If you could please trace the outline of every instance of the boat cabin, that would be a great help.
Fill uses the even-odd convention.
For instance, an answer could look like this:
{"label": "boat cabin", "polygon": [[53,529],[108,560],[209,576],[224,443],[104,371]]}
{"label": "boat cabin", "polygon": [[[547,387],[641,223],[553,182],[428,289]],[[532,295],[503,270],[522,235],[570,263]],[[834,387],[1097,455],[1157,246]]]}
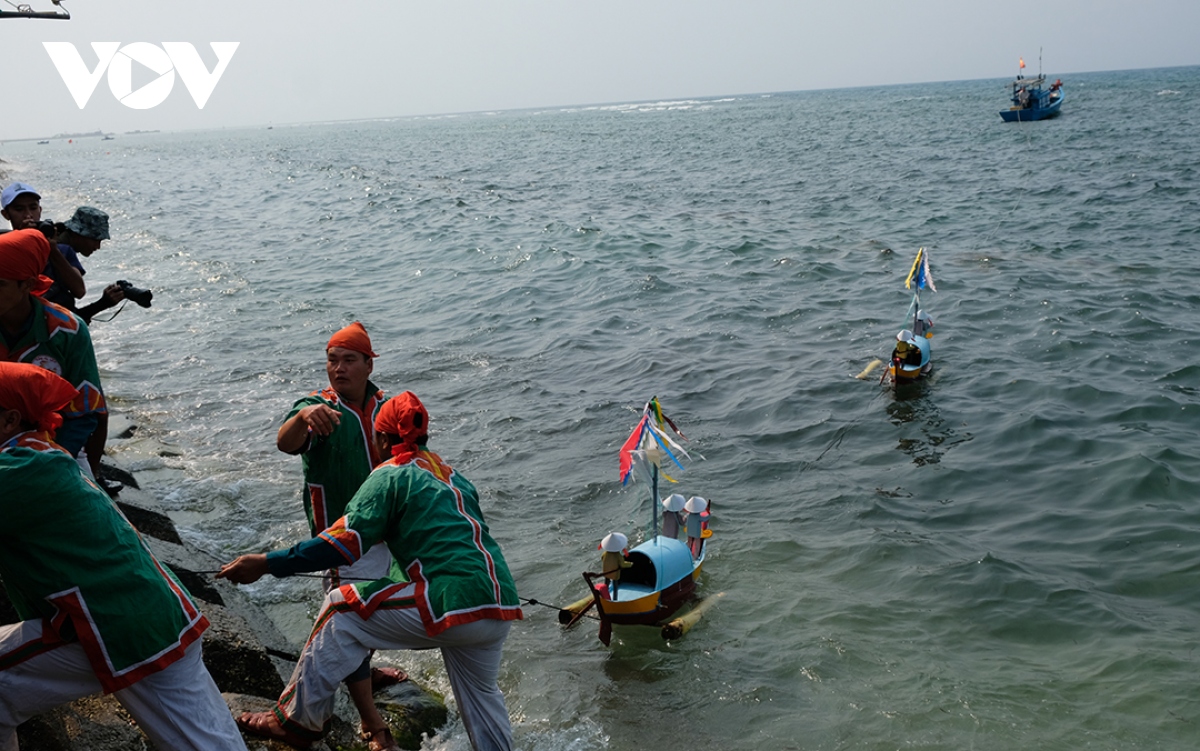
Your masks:
{"label": "boat cabin", "polygon": [[632,595],[634,588],[643,593],[664,590],[685,578],[692,576],[695,562],[687,545],[679,540],[661,535],[634,548],[625,558],[634,565],[622,571],[621,578],[621,589],[623,593],[628,589]]}

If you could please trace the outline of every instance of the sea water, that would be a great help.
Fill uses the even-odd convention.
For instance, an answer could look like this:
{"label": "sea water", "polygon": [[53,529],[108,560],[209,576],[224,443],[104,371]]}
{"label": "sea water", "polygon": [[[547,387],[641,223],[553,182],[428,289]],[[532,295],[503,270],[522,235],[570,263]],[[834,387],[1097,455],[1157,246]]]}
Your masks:
{"label": "sea water", "polygon": [[[594,620],[564,633],[552,609],[530,604],[509,638],[501,679],[520,748],[553,751],[593,749],[1193,749],[1200,738],[1200,363],[1200,192],[1200,68],[1069,75],[1062,116],[1048,122],[1003,124],[1004,81],[992,80],[219,131],[126,135],[113,140],[4,145],[7,176],[39,186],[48,218],[63,220],[80,203],[109,211],[114,238],[86,262],[92,295],[117,278],[154,290],[154,304],[91,326],[111,408],[139,426],[111,452],[165,503],[189,540],[224,560],[303,539],[299,460],[275,451],[274,434],[293,400],[325,384],[322,350],[331,332],[355,319],[366,324],[379,354],[373,377],[387,391],[415,390],[432,412],[432,447],[473,481],[524,598],[557,605],[580,598],[606,532],[645,536],[651,512],[646,484],[619,485],[618,449],[652,395],[685,433],[690,460],[665,491],[711,498],[715,531],[699,592],[720,599],[686,638],[666,643],[654,629],[618,629],[611,648],[596,641]],[[904,283],[917,248],[927,247],[937,290],[921,297],[935,324],[933,377],[899,396],[859,372],[889,352],[912,298]],[[319,596],[313,579],[267,580],[248,589],[293,638],[304,638]],[[449,690],[436,653],[381,654],[433,689]],[[456,720],[428,748],[467,748]]]}

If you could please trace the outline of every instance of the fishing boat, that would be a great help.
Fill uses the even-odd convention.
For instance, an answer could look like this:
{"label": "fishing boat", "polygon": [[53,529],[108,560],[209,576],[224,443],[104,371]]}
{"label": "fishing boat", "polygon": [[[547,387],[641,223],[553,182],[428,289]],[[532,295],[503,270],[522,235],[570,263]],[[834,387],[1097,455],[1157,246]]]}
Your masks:
{"label": "fishing boat", "polygon": [[[672,435],[687,440],[664,413],[655,397],[646,404],[639,422],[620,450],[620,476],[625,485],[639,473],[649,480],[650,516],[646,540],[628,551],[626,535],[618,532],[608,534],[602,541],[601,571],[582,573],[589,595],[559,611],[560,622],[570,628],[595,606],[600,620],[599,639],[609,646],[614,625],[658,627],[664,639],[680,638],[699,620],[705,608],[699,606],[676,618],[681,608],[695,600],[697,584],[712,536],[710,503],[696,495],[686,501],[677,493],[659,501],[659,478],[674,481],[664,469],[683,471],[679,457],[689,457]],[[687,533],[686,540],[680,540],[680,531]]]}
{"label": "fishing boat", "polygon": [[931,372],[933,366],[930,340],[933,335],[933,320],[921,306],[920,294],[923,289],[936,290],[929,265],[928,251],[920,247],[904,286],[914,293],[904,321],[910,327],[901,330],[896,336],[896,344],[892,352],[889,365],[880,381],[890,376],[894,387],[912,383]]}
{"label": "fishing boat", "polygon": [[[1060,78],[1046,88],[1046,78],[1040,71],[1036,78],[1025,78],[1021,72],[1009,85],[1012,107],[1000,111],[1000,115],[1005,122],[1034,121],[1050,118],[1058,114],[1065,98]],[[1019,70],[1023,71],[1025,66],[1024,60],[1020,59]]]}

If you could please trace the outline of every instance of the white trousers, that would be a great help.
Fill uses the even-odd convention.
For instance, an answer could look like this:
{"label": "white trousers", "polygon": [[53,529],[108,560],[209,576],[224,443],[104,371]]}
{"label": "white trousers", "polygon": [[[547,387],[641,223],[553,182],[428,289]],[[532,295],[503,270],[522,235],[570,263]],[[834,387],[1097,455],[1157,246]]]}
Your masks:
{"label": "white trousers", "polygon": [[[336,568],[337,581],[334,577],[332,571],[326,571],[322,579],[323,588],[326,594],[345,583],[352,584],[363,581],[371,581],[384,577],[389,573],[393,558],[387,544],[379,543],[371,547],[356,563]],[[348,674],[346,684],[348,687],[354,681],[362,681],[370,678],[370,656],[356,670],[360,675]]]}
{"label": "white trousers", "polygon": [[[198,639],[186,651],[183,657],[167,667],[113,694],[159,750],[166,751],[247,751],[229,709],[203,663],[201,643]],[[17,751],[16,727],[31,717],[79,698],[102,692],[101,686],[81,646],[77,643],[63,644],[12,665],[22,652],[36,648],[42,637],[42,620],[32,620],[0,627],[0,665],[8,665],[0,669],[0,751]]]}
{"label": "white trousers", "polygon": [[85,448],[81,448],[79,453],[75,458],[78,465],[79,465],[85,476],[93,481],[97,481],[92,471],[87,453]]}
{"label": "white trousers", "polygon": [[[465,728],[476,751],[510,751],[512,747],[511,726],[504,699],[497,683],[503,645],[510,627],[510,622],[488,619],[455,626],[434,637],[428,636],[417,609],[411,605],[403,608],[382,605],[365,620],[356,612],[330,603],[341,601],[336,591],[325,599],[314,629],[278,705],[287,726],[307,737],[317,738],[333,713],[335,693],[339,683],[366,659],[372,649],[440,649]],[[412,603],[413,584],[395,593],[389,602],[405,601]]]}

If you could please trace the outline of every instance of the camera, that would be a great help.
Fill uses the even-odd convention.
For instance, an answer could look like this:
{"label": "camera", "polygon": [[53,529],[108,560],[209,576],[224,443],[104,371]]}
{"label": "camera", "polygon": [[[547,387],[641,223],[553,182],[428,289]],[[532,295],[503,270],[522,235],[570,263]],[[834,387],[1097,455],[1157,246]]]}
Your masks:
{"label": "camera", "polygon": [[122,290],[125,298],[131,300],[141,307],[146,308],[150,307],[153,296],[152,291],[136,287],[126,280],[119,280],[114,283]]}
{"label": "camera", "polygon": [[57,234],[55,222],[48,220],[39,220],[35,226],[48,240],[55,240]]}

